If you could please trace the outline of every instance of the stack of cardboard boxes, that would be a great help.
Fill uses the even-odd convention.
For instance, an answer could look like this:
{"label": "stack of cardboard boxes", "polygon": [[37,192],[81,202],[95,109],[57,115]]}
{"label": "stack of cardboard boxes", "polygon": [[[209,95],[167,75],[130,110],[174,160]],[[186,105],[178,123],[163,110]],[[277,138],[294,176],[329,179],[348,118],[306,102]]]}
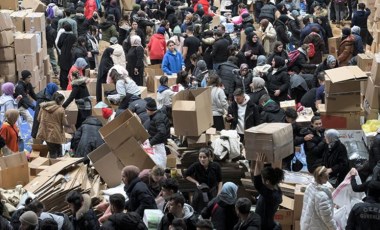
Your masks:
{"label": "stack of cardboard boxes", "polygon": [[370,77],[368,79],[368,83],[366,87],[365,96],[363,104],[363,108],[365,111],[366,117],[368,120],[373,119],[378,119],[378,117],[380,106],[380,102],[379,98],[380,94],[380,54],[375,54],[374,58],[373,59]]}
{"label": "stack of cardboard boxes", "polygon": [[19,3],[18,0],[1,0],[0,3],[0,9],[13,10],[17,11],[19,7]]}
{"label": "stack of cardboard boxes", "polygon": [[0,14],[0,84],[5,82],[10,81],[15,83],[17,81],[16,74],[15,52],[14,45],[14,27],[10,16],[10,12],[1,11]]}

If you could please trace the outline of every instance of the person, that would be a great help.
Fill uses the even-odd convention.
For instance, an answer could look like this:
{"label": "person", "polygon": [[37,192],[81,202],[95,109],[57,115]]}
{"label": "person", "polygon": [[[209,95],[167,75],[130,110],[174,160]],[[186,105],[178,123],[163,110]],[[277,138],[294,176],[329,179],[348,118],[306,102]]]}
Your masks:
{"label": "person", "polygon": [[284,171],[278,168],[273,168],[270,166],[264,168],[264,163],[266,156],[262,153],[258,153],[255,164],[252,160],[251,167],[251,172],[253,172],[252,179],[255,187],[259,194],[260,194],[257,201],[255,212],[257,214],[261,217],[261,229],[280,229],[278,223],[274,221],[274,216],[279,206],[282,202],[282,192],[278,184],[284,179]]}
{"label": "person", "polygon": [[315,53],[311,58],[309,54],[309,59],[311,64],[318,64],[322,62],[323,53],[325,49],[325,44],[323,39],[319,33],[320,33],[319,29],[316,27],[312,27],[311,30],[312,32],[306,36],[303,42],[304,44],[308,44],[312,43],[314,47]]}
{"label": "person", "polygon": [[124,167],[121,173],[122,181],[124,184],[124,190],[129,198],[125,205],[128,212],[135,212],[141,216],[143,216],[145,209],[157,209],[157,207],[154,198],[146,184],[140,180],[138,176],[140,172],[139,168],[133,165],[128,166]]}
{"label": "person", "polygon": [[191,69],[193,69],[192,66],[190,59],[191,55],[196,54],[194,53],[201,54],[202,52],[202,48],[200,40],[196,37],[194,35],[194,29],[191,25],[190,27],[187,27],[186,30],[187,37],[185,38],[183,47],[182,54],[185,64],[186,69],[184,70],[188,71]]}
{"label": "person", "polygon": [[298,104],[302,98],[303,96],[309,89],[306,81],[305,78],[298,74],[292,71],[288,71],[288,73],[290,77],[290,82],[289,86],[288,97],[290,96],[291,99],[294,99],[296,104]]}
{"label": "person", "polygon": [[46,141],[49,152],[49,158],[55,158],[62,156],[62,144],[66,143],[66,139],[65,135],[64,126],[68,125],[65,114],[62,104],[65,99],[63,95],[57,92],[52,96],[52,101],[46,102],[42,102],[40,105],[41,110],[40,110],[37,118],[40,124],[38,130],[36,138],[41,140]]}
{"label": "person", "polygon": [[236,89],[233,94],[234,96],[234,101],[230,105],[228,109],[228,113],[226,119],[227,122],[230,122],[230,130],[236,130],[240,137],[240,141],[244,144],[244,131],[252,127],[260,124],[259,110],[255,103],[251,101],[249,96],[241,89]]}
{"label": "person", "polygon": [[283,42],[282,43],[284,46],[288,45],[290,41],[289,39],[287,26],[289,19],[287,15],[281,15],[274,23],[273,25],[276,31],[277,37],[277,41]]}
{"label": "person", "polygon": [[60,87],[65,91],[68,85],[68,77],[69,71],[72,65],[73,61],[72,53],[71,52],[73,47],[77,40],[77,39],[73,31],[71,24],[67,23],[63,24],[64,31],[59,37],[57,44],[57,46],[60,51],[59,53],[59,57],[58,61],[60,69]]}
{"label": "person", "polygon": [[58,75],[57,62],[55,54],[55,40],[57,36],[57,32],[51,25],[52,19],[48,18],[46,20],[46,31],[45,29],[46,37],[46,42],[47,52],[49,56],[49,60],[52,67],[53,71],[56,76]]}
{"label": "person", "polygon": [[213,45],[212,46],[211,56],[213,61],[213,69],[216,70],[217,70],[219,65],[224,62],[227,61],[228,57],[228,50],[225,48],[229,45],[229,41],[223,37],[223,32],[219,31],[218,31],[214,33],[215,39],[215,41]]}
{"label": "person", "polygon": [[284,49],[284,46],[282,42],[281,41],[277,41],[274,43],[273,52],[268,56],[267,61],[266,63],[271,65],[274,58],[274,57],[278,56],[284,59],[286,64],[289,61],[289,57],[286,51],[286,49]]}
{"label": "person", "polygon": [[240,69],[233,70],[233,74],[235,75],[234,80],[233,87],[233,91],[234,91],[239,88],[243,90],[244,92],[244,93],[248,94],[252,91],[251,90],[249,86],[251,84],[253,76],[252,77],[252,73],[249,69],[249,68],[248,64],[243,63],[242,65],[241,63]]}
{"label": "person", "polygon": [[124,209],[126,198],[125,200],[125,196],[120,193],[116,193],[109,196],[109,205],[103,215],[99,218],[99,222],[102,223],[103,223],[110,219],[109,218],[111,215],[119,213],[124,213]]}
{"label": "person", "polygon": [[146,109],[146,105],[147,101],[139,97],[133,96],[135,95],[130,95],[130,99],[127,106],[129,107],[122,107],[123,103],[121,104],[116,112],[116,116],[126,109],[128,108],[131,112],[137,114],[141,121],[145,129],[148,129],[150,120],[149,116],[147,113]]}
{"label": "person", "polygon": [[227,61],[219,65],[217,70],[216,71],[216,72],[220,78],[222,83],[224,86],[224,90],[226,95],[229,99],[233,97],[234,85],[235,79],[232,75],[234,69],[238,69],[237,62],[238,61],[236,57],[232,56],[231,56],[229,57],[228,57]]}
{"label": "person", "polygon": [[74,229],[89,230],[96,230],[100,229],[99,223],[95,214],[91,207],[91,197],[87,194],[82,194],[77,191],[70,191],[66,197],[66,201],[69,207],[72,214],[70,218]]}
{"label": "person", "polygon": [[83,157],[87,158],[88,154],[100,146],[105,142],[100,135],[99,130],[103,125],[99,119],[93,116],[89,116],[84,120],[82,124],[75,132],[71,141],[71,148],[74,152],[74,157]]}
{"label": "person", "polygon": [[78,129],[86,118],[91,115],[91,108],[92,108],[91,104],[90,95],[86,85],[87,77],[79,77],[79,75],[74,74],[73,77],[72,86],[73,88],[69,96],[66,100],[62,106],[66,109],[74,99],[76,104],[78,108],[78,114],[75,126],[77,130]]}
{"label": "person", "polygon": [[287,99],[287,96],[290,85],[290,80],[289,76],[287,72],[287,67],[283,58],[278,56],[275,56],[272,61],[272,68],[268,70],[268,74],[264,75],[263,76],[264,80],[266,80],[266,87],[271,98],[278,103]]}
{"label": "person", "polygon": [[297,48],[300,42],[301,28],[301,24],[299,19],[300,13],[298,10],[293,10],[292,9],[291,14],[289,17],[288,26],[289,32],[291,32],[290,40],[290,44],[289,45],[294,47]]}
{"label": "person", "polygon": [[307,35],[311,33],[311,29],[314,27],[318,28],[319,32],[320,30],[320,34],[322,37],[322,31],[324,31],[320,24],[319,24],[315,22],[311,22],[311,20],[312,16],[307,15],[302,19],[303,25],[304,23],[304,28],[301,29],[300,40],[300,44],[298,45],[302,46],[304,39]]}
{"label": "person", "polygon": [[[2,84],[1,88],[2,94],[0,98],[0,122],[4,121],[5,119],[5,112],[10,109],[14,109],[17,110],[18,108],[18,103],[22,96],[20,95],[16,98],[14,98],[14,94],[15,88],[14,84],[11,82],[7,82],[3,84]],[[22,122],[18,121],[19,125],[22,124],[20,123]]]}
{"label": "person", "polygon": [[234,226],[233,230],[258,230],[262,229],[261,227],[261,223],[262,221],[260,216],[254,212],[251,212],[252,203],[249,199],[245,197],[242,197],[236,200],[235,209],[237,215],[239,219],[238,223]]}
{"label": "person", "polygon": [[86,40],[85,34],[83,35],[78,37],[77,42],[73,45],[72,52],[72,60],[76,61],[79,58],[84,58],[86,61],[87,57],[87,53]]}
{"label": "person", "polygon": [[[222,186],[222,179],[221,168],[219,164],[213,161],[213,155],[212,151],[208,148],[201,148],[199,151],[198,162],[194,162],[186,171],[184,177],[189,181],[195,184],[197,188],[193,198],[192,206],[196,212],[201,212],[203,208],[207,205],[208,201],[213,198],[220,193]],[[203,195],[203,190],[208,190],[205,198]]]}
{"label": "person", "polygon": [[108,46],[114,49],[114,50],[111,56],[112,59],[114,64],[116,65],[120,65],[124,67],[126,66],[126,58],[124,50],[122,45],[118,44],[118,38],[116,37],[111,37],[110,40],[110,46]]}
{"label": "person", "polygon": [[161,76],[160,81],[159,79],[160,85],[157,91],[157,101],[158,105],[157,107],[158,109],[162,109],[163,107],[167,109],[167,108],[171,108],[172,104],[172,97],[176,94],[172,90],[168,85],[168,82],[169,80],[167,76]]}
{"label": "person", "polygon": [[346,175],[349,171],[349,160],[347,154],[347,150],[345,146],[339,139],[339,132],[334,129],[330,129],[325,132],[325,139],[326,143],[322,159],[322,165],[327,168],[327,173],[329,174],[330,182],[336,188],[344,179]]}
{"label": "person", "polygon": [[339,63],[340,66],[346,66],[353,56],[355,47],[355,41],[354,37],[351,33],[351,32],[350,28],[343,28],[342,31],[342,37],[341,42],[339,45],[338,51],[337,54],[338,55],[337,59]]}
{"label": "person", "polygon": [[109,4],[105,11],[105,15],[106,19],[109,15],[113,15],[115,18],[115,23],[118,24],[120,22],[122,13],[117,1],[116,0],[112,0],[108,2],[110,3]]}
{"label": "person", "polygon": [[306,74],[314,71],[317,65],[315,64],[311,64],[309,63],[309,59],[308,57],[310,49],[309,44],[302,44],[297,50],[298,53],[299,51],[299,55],[295,57],[295,59],[292,65],[290,67],[288,63],[288,68],[289,72],[290,70],[297,73],[298,74],[302,73]]}
{"label": "person", "polygon": [[330,188],[325,185],[329,178],[329,174],[325,166],[318,166],[313,173],[314,177],[314,182],[310,183],[307,187],[304,194],[302,213],[300,223],[300,230],[317,229],[338,229],[336,223],[334,219],[334,206],[331,192]]}
{"label": "person", "polygon": [[53,219],[46,219],[42,220],[39,224],[39,230],[59,230],[58,225],[58,223]]}
{"label": "person", "polygon": [[346,0],[334,0],[335,15],[336,17],[337,22],[338,26],[344,19],[345,11],[345,6]]}
{"label": "person", "polygon": [[84,71],[87,65],[88,65],[86,60],[84,58],[80,57],[81,58],[77,58],[73,66],[70,68],[68,76],[68,83],[67,90],[72,90],[72,86],[71,84],[73,77],[72,75],[74,71],[79,73],[79,76],[84,76]]}
{"label": "person", "polygon": [[131,49],[129,49],[127,56],[127,70],[131,77],[136,83],[139,86],[143,86],[144,63],[144,48],[141,44],[141,39],[138,35],[134,35],[132,36],[131,37]]}
{"label": "person", "polygon": [[322,160],[324,149],[325,144],[323,140],[324,140],[324,130],[322,127],[322,121],[320,117],[318,116],[313,116],[311,120],[311,124],[310,127],[307,127],[301,130],[301,135],[304,136],[304,142],[305,140],[304,148],[306,156],[307,167],[309,172],[313,173],[315,169],[316,168],[320,165]]}
{"label": "person", "polygon": [[235,204],[237,197],[237,192],[238,186],[231,182],[227,182],[223,184],[220,194],[209,202],[206,208],[203,209],[201,215],[203,219],[207,219],[211,218],[214,228],[221,230],[233,229],[237,222],[238,222],[238,218],[235,211]]}
{"label": "person", "polygon": [[211,107],[213,115],[213,127],[218,131],[220,131],[224,129],[224,121],[223,116],[228,109],[228,103],[226,99],[226,96],[223,89],[221,88],[222,84],[220,79],[218,75],[214,74],[212,74],[209,78],[208,84],[207,82],[208,87],[211,87],[211,100],[212,104]]}
{"label": "person", "polygon": [[[109,74],[109,80],[107,77],[107,84],[111,83],[115,84],[116,88],[117,95],[111,95],[106,98],[108,98],[112,101],[118,102],[117,103],[117,104],[122,103],[127,103],[123,101],[130,98],[126,97],[127,93],[135,96],[140,97],[141,91],[140,93],[140,89],[134,81],[129,77],[128,73],[124,67],[119,65],[115,65],[110,69]],[[112,97],[111,99],[108,97]]]}
{"label": "person", "polygon": [[118,37],[119,35],[118,31],[117,31],[115,23],[115,19],[114,15],[109,15],[105,18],[107,19],[102,23],[99,24],[99,29],[101,30],[102,34],[101,40],[108,42],[110,41],[111,37]]}
{"label": "person", "polygon": [[66,8],[64,11],[65,18],[60,19],[58,22],[58,24],[57,31],[61,30],[60,29],[65,27],[65,24],[69,24],[72,29],[72,31],[76,38],[77,36],[78,38],[77,27],[77,22],[73,19],[71,18],[72,10],[70,8]]}
{"label": "person", "polygon": [[93,69],[98,70],[99,66],[98,55],[99,57],[99,44],[98,31],[96,27],[94,26],[90,26],[86,34],[86,47],[88,52],[87,53],[88,62],[90,69]]}
{"label": "person", "polygon": [[264,49],[265,53],[268,54],[273,50],[274,46],[274,41],[275,43],[277,39],[277,35],[276,31],[271,22],[270,22],[266,19],[262,19],[260,22],[260,26],[258,31],[262,32],[262,42]]}
{"label": "person", "polygon": [[19,117],[19,111],[14,109],[10,109],[5,112],[5,119],[3,123],[2,124],[0,131],[0,136],[4,139],[5,143],[5,145],[2,149],[3,155],[5,156],[10,155],[13,153],[17,153],[19,150],[18,144],[19,138],[19,129],[16,124],[17,121]]}
{"label": "person", "polygon": [[260,98],[259,103],[262,106],[262,110],[260,114],[260,123],[267,123],[280,122],[284,122],[285,120],[285,115],[284,110],[280,107],[278,103],[277,103],[273,100],[271,98],[268,94],[265,94]]}
{"label": "person", "polygon": [[[160,208],[158,208],[164,212],[162,213],[167,213],[169,208],[168,205],[169,198],[174,194],[178,192],[179,192],[179,186],[178,181],[174,178],[168,178],[162,182],[161,185],[161,191],[159,195],[156,199],[157,206],[160,206]],[[163,203],[162,206],[159,205],[160,202]]]}
{"label": "person", "polygon": [[147,228],[144,223],[141,216],[138,213],[134,212],[130,212],[126,213],[116,213],[111,215],[108,220],[102,225],[100,229],[104,230],[125,229],[146,230]]}
{"label": "person", "polygon": [[36,228],[38,225],[38,216],[32,211],[29,211],[25,212],[21,215],[19,221],[20,219],[21,226],[20,224],[19,230],[31,230],[36,229]]}
{"label": "person", "polygon": [[351,25],[351,27],[356,26],[357,26],[360,28],[361,28],[360,34],[363,40],[363,44],[366,44],[371,45],[373,40],[372,37],[369,32],[368,29],[367,23],[369,15],[371,14],[371,11],[368,7],[367,9],[365,3],[359,3],[358,5],[358,9],[354,14],[352,18]]}
{"label": "person", "polygon": [[265,55],[265,51],[263,46],[262,45],[259,41],[259,39],[256,33],[252,32],[247,35],[247,40],[246,42],[241,49],[240,52],[243,53],[246,59],[246,63],[248,64],[249,69],[253,69],[257,64],[257,60],[258,56],[263,55]]}
{"label": "person", "polygon": [[151,62],[152,65],[159,64],[161,64],[163,59],[166,52],[166,43],[164,35],[165,32],[165,28],[163,27],[159,27],[156,34],[153,35],[150,40],[147,46],[149,53],[149,55]]}
{"label": "person", "polygon": [[177,73],[186,68],[181,54],[175,47],[175,45],[174,41],[170,40],[167,43],[167,45],[168,49],[165,54],[162,63],[162,70],[165,74],[170,75]]}
{"label": "person", "polygon": [[145,169],[140,172],[139,177],[144,183],[146,183],[151,192],[155,198],[160,194],[161,190],[161,184],[165,181],[166,177],[165,176],[165,169],[156,165],[151,169]]}
{"label": "person", "polygon": [[315,86],[319,86],[318,80],[317,80],[320,73],[325,71],[328,70],[333,69],[339,67],[339,64],[336,58],[332,55],[328,55],[327,57],[322,63],[318,65],[317,69],[315,71],[314,75],[315,83],[314,81]]}
{"label": "person", "polygon": [[274,3],[276,2],[273,0],[271,1],[267,1],[261,9],[259,16],[260,23],[263,19],[264,19],[268,20],[271,24],[272,23],[275,21],[275,14],[277,11],[277,9]]}
{"label": "person", "polygon": [[265,80],[259,77],[254,77],[250,86],[252,91],[249,95],[251,101],[258,106],[259,105],[259,101],[262,96],[268,93],[265,87]]}
{"label": "person", "polygon": [[321,72],[319,76],[318,74],[318,84],[319,86],[316,91],[315,96],[315,107],[318,108],[320,104],[325,104],[325,76],[324,72]]}
{"label": "person", "polygon": [[177,73],[176,84],[170,87],[172,91],[177,93],[184,90],[189,88],[190,87],[189,78],[188,72],[184,71],[181,71]]}
{"label": "person", "polygon": [[185,223],[185,229],[190,230],[194,230],[196,229],[195,224],[196,226],[197,217],[195,214],[195,210],[189,205],[185,203],[185,199],[182,194],[177,193],[172,195],[169,199],[168,205],[169,207],[168,213],[165,213],[160,222],[157,228],[159,230],[166,230],[173,229],[169,227],[174,224],[172,223],[178,218],[182,219]]}
{"label": "person", "polygon": [[173,36],[170,37],[168,41],[170,40],[174,42],[175,44],[175,49],[179,51],[182,51],[183,46],[185,38],[182,35],[181,30],[179,26],[176,26],[173,30]]}
{"label": "person", "polygon": [[112,54],[114,50],[112,48],[108,47],[109,48],[106,48],[102,55],[98,70],[97,80],[96,85],[96,98],[97,102],[98,102],[102,101],[102,97],[105,95],[102,95],[102,84],[106,83],[107,77],[109,71],[114,65],[113,61],[111,57]]}
{"label": "person", "polygon": [[365,47],[361,36],[360,35],[361,28],[357,26],[353,26],[351,29],[351,32],[354,37],[355,43],[355,47],[353,55],[353,57],[357,56],[359,54],[365,53],[364,51],[364,47]]}
{"label": "person", "polygon": [[268,72],[271,67],[271,61],[270,64],[267,64],[267,59],[264,55],[260,55],[258,58],[256,67],[254,69],[253,67],[252,74],[253,78],[255,78],[260,77],[260,78],[264,75],[268,73]]}

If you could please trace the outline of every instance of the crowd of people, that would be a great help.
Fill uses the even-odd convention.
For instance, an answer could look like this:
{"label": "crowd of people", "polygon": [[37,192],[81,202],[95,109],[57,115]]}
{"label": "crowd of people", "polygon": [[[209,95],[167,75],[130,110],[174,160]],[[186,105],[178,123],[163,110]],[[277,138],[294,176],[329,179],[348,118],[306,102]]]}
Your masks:
{"label": "crowd of people", "polygon": [[[119,106],[116,112],[106,106],[102,110],[104,118],[110,120],[127,109],[136,114],[149,134],[148,145],[165,149],[172,124],[171,108],[173,95],[183,90],[209,87],[211,92],[213,126],[218,131],[224,130],[228,123],[231,130],[235,130],[244,145],[244,130],[263,123],[281,122],[292,124],[294,146],[302,145],[305,151],[308,170],[316,180],[306,188],[300,229],[337,229],[331,192],[332,187],[336,188],[349,173],[354,179],[358,174],[365,183],[359,187],[352,178],[353,190],[366,192],[366,199],[353,207],[349,216],[346,229],[374,229],[379,220],[377,211],[380,207],[380,180],[376,163],[380,158],[378,133],[370,150],[370,160],[361,169],[350,171],[346,147],[339,139],[339,132],[334,129],[325,130],[318,112],[319,105],[325,102],[325,70],[357,64],[357,55],[364,52],[373,39],[367,28],[367,20],[371,12],[364,3],[354,1],[256,0],[251,14],[246,1],[232,0],[224,15],[219,15],[214,1],[201,0],[183,1],[164,0],[158,1],[136,1],[131,12],[123,11],[118,0],[94,1],[62,1],[46,0],[46,36],[48,52],[54,73],[59,79],[59,85],[51,83],[37,93],[31,83],[32,74],[25,69],[16,85],[10,82],[2,83],[0,102],[1,119],[0,140],[3,155],[9,155],[23,150],[20,126],[24,120],[31,127],[31,137],[46,142],[51,159],[63,156],[62,146],[66,141],[64,128],[74,125],[76,130],[71,141],[72,156],[87,159],[89,153],[104,143],[99,133],[102,122],[91,114],[93,105],[87,86],[86,69],[97,72],[96,103],[102,102],[105,97]],[[44,206],[38,199],[28,200],[23,208],[14,212],[9,222],[1,215],[1,229],[50,229],[147,229],[141,220],[145,209],[161,209],[164,215],[157,229],[236,229],[282,229],[273,218],[282,200],[282,192],[278,184],[284,179],[284,170],[301,170],[293,166],[294,153],[283,160],[283,169],[275,168],[265,163],[265,156],[261,153],[251,164],[252,181],[259,195],[253,212],[251,199],[237,196],[238,185],[223,180],[221,168],[210,147],[199,150],[198,162],[192,163],[183,176],[197,187],[193,197],[182,194],[177,180],[166,176],[164,168],[157,166],[150,170],[143,170],[133,166],[125,166],[121,176],[127,198],[121,194],[112,194],[102,216],[98,219],[91,206],[90,196],[74,191],[66,196],[72,215],[44,212]],[[139,87],[146,83],[145,69],[151,65],[159,65],[164,75],[160,77],[156,97],[141,98]],[[299,110],[311,107],[315,114],[309,127],[302,127],[296,122]],[[341,38],[335,54],[329,53],[327,40],[333,36],[332,24],[341,29]],[[79,110],[75,124],[68,124],[64,110],[74,101]],[[297,110],[293,108],[281,109],[280,101],[295,100]],[[103,95],[102,83],[114,84],[116,89]],[[67,99],[57,92],[59,88],[71,91]],[[168,74],[176,76],[176,83],[170,86]],[[222,22],[211,29],[211,24],[217,16]],[[351,19],[350,26],[343,24]]]}

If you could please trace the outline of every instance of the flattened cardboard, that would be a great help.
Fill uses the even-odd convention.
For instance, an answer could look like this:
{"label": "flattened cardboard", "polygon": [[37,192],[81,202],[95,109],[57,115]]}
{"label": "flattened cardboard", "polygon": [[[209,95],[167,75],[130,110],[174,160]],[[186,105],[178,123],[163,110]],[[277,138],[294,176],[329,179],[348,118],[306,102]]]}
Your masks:
{"label": "flattened cardboard", "polygon": [[16,75],[16,66],[15,62],[11,61],[9,62],[0,62],[0,75]]}
{"label": "flattened cardboard", "polygon": [[15,53],[18,54],[33,54],[37,52],[38,50],[38,41],[37,34],[27,33],[28,34],[24,34],[18,33],[20,34],[16,34],[16,36],[14,40],[15,44]]}
{"label": "flattened cardboard", "polygon": [[0,48],[0,61],[11,61],[15,60],[15,51],[14,47],[3,47],[5,48]]}
{"label": "flattened cardboard", "polygon": [[4,189],[14,189],[16,185],[20,184],[24,186],[25,185],[29,182],[29,171],[27,159],[25,154],[23,153],[16,153],[18,154],[13,154],[8,156],[0,157],[0,187]]}
{"label": "flattened cardboard", "polygon": [[79,162],[82,161],[82,158],[58,158],[61,159],[61,160],[54,164],[48,167],[37,175],[40,176],[47,176],[52,177],[56,175],[60,172],[66,168],[70,167],[70,166]]}
{"label": "flattened cardboard", "polygon": [[[10,14],[10,13],[1,12],[0,15],[0,31],[7,30],[12,30],[14,26],[13,25],[12,20]],[[5,0],[2,0],[0,4],[4,4],[2,2]]]}
{"label": "flattened cardboard", "polygon": [[30,10],[22,10],[20,11],[16,11],[14,12],[10,15],[13,23],[16,28],[16,31],[23,32],[25,32],[25,17],[29,12],[30,14]]}
{"label": "flattened cardboard", "polygon": [[368,104],[371,109],[380,109],[380,102],[379,98],[380,94],[380,86],[375,85],[371,77],[368,82],[365,95],[365,99],[367,100]]}
{"label": "flattened cardboard", "polygon": [[46,30],[45,21],[46,21],[44,13],[32,12],[34,13],[28,13],[25,17],[25,31],[28,32],[33,32],[31,33],[38,31],[42,32]]}
{"label": "flattened cardboard", "polygon": [[263,123],[263,124],[253,127],[249,129],[245,130],[245,138],[246,158],[252,160],[256,159],[258,153],[264,153],[266,156],[266,162],[278,162],[280,161],[294,152],[293,138],[288,138],[293,136],[293,132],[291,124],[283,123]]}
{"label": "flattened cardboard", "polygon": [[6,47],[10,46],[14,43],[14,39],[13,32],[14,31],[8,30],[4,31],[1,31],[0,34],[0,47]]}
{"label": "flattened cardboard", "polygon": [[47,157],[48,153],[48,149],[47,145],[39,144],[33,144],[32,147],[32,151],[29,157],[33,159],[33,158],[42,157]]}
{"label": "flattened cardboard", "polygon": [[211,108],[211,88],[200,88],[193,90],[184,90],[177,93],[172,99],[172,109],[173,123],[176,135],[191,136],[199,136],[213,125],[213,120]]}

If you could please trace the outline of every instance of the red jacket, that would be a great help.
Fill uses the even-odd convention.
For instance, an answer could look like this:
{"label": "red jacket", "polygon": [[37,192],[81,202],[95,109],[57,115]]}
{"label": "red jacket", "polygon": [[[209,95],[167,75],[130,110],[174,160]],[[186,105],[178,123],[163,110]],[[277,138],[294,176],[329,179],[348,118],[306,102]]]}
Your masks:
{"label": "red jacket", "polygon": [[84,7],[85,9],[85,10],[84,14],[86,19],[90,19],[92,17],[94,12],[97,11],[97,5],[95,0],[87,0]]}
{"label": "red jacket", "polygon": [[198,3],[194,5],[194,11],[195,13],[198,9],[198,4],[201,4],[203,6],[204,14],[206,15],[215,16],[213,15],[215,14],[210,11],[209,10],[210,5],[208,1],[209,0],[200,0],[197,2]]}
{"label": "red jacket", "polygon": [[151,60],[162,60],[165,54],[166,50],[166,43],[165,38],[163,34],[154,34],[151,38],[148,45],[149,55]]}
{"label": "red jacket", "polygon": [[72,83],[71,85],[72,79],[72,73],[75,71],[79,71],[80,76],[84,76],[83,74],[83,70],[79,69],[74,65],[70,68],[68,76],[68,83],[67,90],[72,90]]}

